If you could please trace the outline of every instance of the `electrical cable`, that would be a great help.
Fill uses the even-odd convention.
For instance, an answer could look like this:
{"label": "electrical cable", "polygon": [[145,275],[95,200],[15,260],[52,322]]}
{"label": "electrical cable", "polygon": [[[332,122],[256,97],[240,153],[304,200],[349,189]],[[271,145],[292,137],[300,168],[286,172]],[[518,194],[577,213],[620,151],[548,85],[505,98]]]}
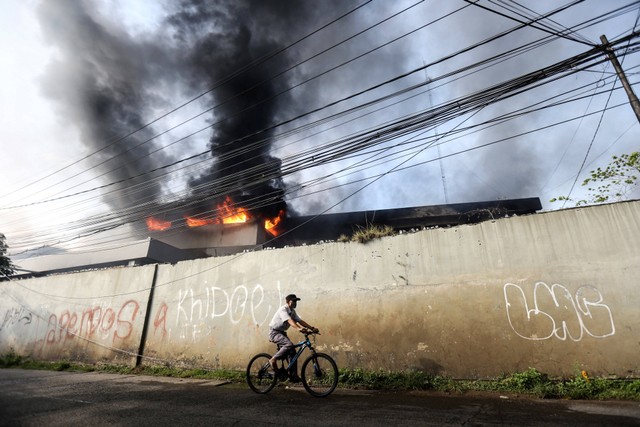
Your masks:
{"label": "electrical cable", "polygon": [[[446,60],[450,59],[462,53],[467,52],[490,42],[498,39],[526,26],[527,23],[514,27],[495,36],[480,42],[446,57],[440,60],[424,66],[391,80],[387,81],[346,98],[340,100],[321,108],[321,110],[361,95],[364,93],[374,90],[403,78]],[[295,88],[300,86],[340,67],[380,48],[380,45],[374,49],[369,51],[350,60],[302,82],[276,94],[269,98],[258,102],[242,110],[231,116],[224,119],[225,120],[247,112],[251,109],[290,91]],[[469,6],[469,4],[418,28],[421,29],[429,25],[455,13]],[[572,6],[572,4],[553,10],[540,18],[551,16]],[[237,142],[272,129],[272,127],[249,135],[232,142]],[[384,45],[394,42],[418,30],[414,30],[389,42]],[[315,110],[292,119],[297,120],[317,111]],[[222,121],[213,124],[208,127],[213,127]],[[289,123],[288,120],[280,125]],[[205,127],[199,131],[205,130]]]}
{"label": "electrical cable", "polygon": [[460,101],[455,101],[458,102]]}
{"label": "electrical cable", "polygon": [[13,194],[52,176],[75,165],[91,156],[97,154],[140,131],[146,128],[208,94],[234,78],[274,57],[318,33],[372,2],[374,0],[366,0],[361,4],[334,19],[283,48],[279,48],[265,55],[246,65],[239,70],[227,76],[215,83],[213,87],[188,100],[166,112],[149,122],[123,136],[121,136],[110,142],[104,147],[87,155],[84,157],[60,169],[9,193],[0,196],[0,198]]}
{"label": "electrical cable", "polygon": [[[548,33],[565,39],[590,46],[593,46],[593,44],[586,42],[582,40],[573,38],[561,33],[556,31],[550,30],[544,26],[534,25],[537,22],[547,18],[547,16],[541,15],[539,17],[529,20],[529,22],[521,20],[485,6],[479,4],[479,2],[475,0],[464,0],[468,3],[488,11],[506,18]],[[585,0],[574,0],[573,2],[566,5],[565,8],[569,8],[574,6],[584,1]]]}

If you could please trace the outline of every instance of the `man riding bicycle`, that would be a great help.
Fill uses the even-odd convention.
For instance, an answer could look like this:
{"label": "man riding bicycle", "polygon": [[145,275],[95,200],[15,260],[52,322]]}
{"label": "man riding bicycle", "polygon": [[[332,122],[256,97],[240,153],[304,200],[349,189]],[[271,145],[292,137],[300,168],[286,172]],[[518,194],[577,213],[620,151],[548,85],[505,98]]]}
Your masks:
{"label": "man riding bicycle", "polygon": [[[270,329],[269,337],[269,341],[278,345],[279,349],[274,356],[270,359],[270,363],[275,372],[277,372],[277,366],[276,361],[295,354],[293,342],[288,337],[286,331],[292,326],[300,331],[306,328],[311,329],[313,332],[318,333],[318,329],[310,325],[299,317],[295,310],[297,306],[297,301],[302,300],[294,294],[288,294],[285,299],[286,304],[279,308],[274,315],[269,325]],[[293,382],[299,382],[300,380],[297,374],[297,367],[295,364],[290,367],[291,378],[289,379]]]}

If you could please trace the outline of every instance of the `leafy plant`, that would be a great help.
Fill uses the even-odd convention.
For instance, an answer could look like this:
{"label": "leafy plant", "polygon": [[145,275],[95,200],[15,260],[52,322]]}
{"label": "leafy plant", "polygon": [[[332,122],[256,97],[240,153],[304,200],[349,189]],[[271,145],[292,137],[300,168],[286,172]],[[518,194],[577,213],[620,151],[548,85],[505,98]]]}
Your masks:
{"label": "leafy plant", "polygon": [[11,351],[4,355],[0,356],[0,368],[8,368],[16,366],[20,366],[24,359],[19,355],[18,356],[12,348]]}
{"label": "leafy plant", "polygon": [[547,375],[539,372],[534,368],[530,368],[522,373],[516,373],[511,375],[503,380],[504,385],[518,391],[532,391],[547,383],[549,379]]}
{"label": "leafy plant", "polygon": [[10,258],[6,255],[8,248],[4,234],[0,233],[0,278],[3,278],[5,276],[9,276],[14,273],[15,266],[12,262]]}
{"label": "leafy plant", "polygon": [[[590,172],[590,176],[582,182],[582,186],[588,186],[589,198],[575,201],[575,206],[619,201],[624,200],[637,188],[640,183],[640,150],[629,154],[623,154],[619,156],[613,156],[613,161],[603,169],[599,168]],[[550,199],[550,202],[565,201],[574,201],[565,195]]]}
{"label": "leafy plant", "polygon": [[[592,378],[579,370],[573,378],[553,379],[531,367],[524,372],[514,373],[497,379],[463,380],[428,374],[419,370],[395,371],[354,369],[340,368],[339,373],[339,386],[346,388],[355,388],[379,390],[431,390],[450,393],[461,393],[476,391],[523,394],[544,398],[599,399],[640,400],[640,378],[631,380],[604,378]],[[245,370],[192,368],[192,369],[173,367],[167,365],[134,367],[108,364],[90,365],[67,361],[43,362],[26,359],[12,351],[4,355],[0,355],[0,368],[19,367],[29,369],[43,369],[63,371],[94,371],[134,375],[150,375],[181,378],[214,379],[225,380],[236,383],[243,383],[245,379]]]}

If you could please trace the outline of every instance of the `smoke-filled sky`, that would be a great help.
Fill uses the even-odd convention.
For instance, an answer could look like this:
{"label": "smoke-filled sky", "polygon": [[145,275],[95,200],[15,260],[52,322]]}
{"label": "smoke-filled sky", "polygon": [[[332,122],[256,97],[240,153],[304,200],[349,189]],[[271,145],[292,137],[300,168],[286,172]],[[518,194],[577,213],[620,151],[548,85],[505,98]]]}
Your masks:
{"label": "smoke-filled sky", "polygon": [[[191,215],[204,215],[226,195],[270,217],[283,208],[300,215],[365,210],[539,196],[546,210],[560,208],[563,203],[547,203],[550,198],[569,194],[578,199],[587,195],[580,184],[592,169],[608,164],[612,156],[639,149],[640,127],[609,63],[594,57],[585,66],[568,67],[555,77],[516,79],[590,50],[603,34],[612,42],[633,32],[638,16],[638,2],[620,0],[552,1],[522,0],[518,2],[480,0],[476,5],[460,0],[347,1],[221,0],[217,1],[69,0],[3,2],[0,68],[3,77],[0,136],[3,162],[0,192],[0,231],[6,235],[10,246],[22,250],[41,246],[90,245],[145,237],[135,225],[148,216],[177,217],[177,206]],[[637,81],[639,57],[631,51],[621,59],[632,84]],[[521,91],[498,94],[510,82]]]}

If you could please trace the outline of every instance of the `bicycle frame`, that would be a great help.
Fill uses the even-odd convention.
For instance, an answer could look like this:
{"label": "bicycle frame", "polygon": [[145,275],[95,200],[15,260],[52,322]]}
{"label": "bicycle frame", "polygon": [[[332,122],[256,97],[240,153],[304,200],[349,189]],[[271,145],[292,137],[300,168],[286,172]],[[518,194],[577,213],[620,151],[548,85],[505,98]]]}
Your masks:
{"label": "bicycle frame", "polygon": [[[288,367],[283,358],[272,371],[271,364],[272,355],[265,353],[256,354],[250,361],[247,367],[246,378],[250,388],[257,393],[262,394],[267,393],[275,387],[278,381],[286,381],[288,375],[290,380],[297,381],[297,365],[301,360],[301,356],[308,347],[311,353],[302,363],[300,381],[309,394],[315,397],[326,397],[334,391],[338,383],[338,369],[334,360],[327,354],[314,350],[316,332],[304,332],[305,339],[293,345],[287,355]],[[310,335],[314,335],[311,340]],[[296,367],[294,371],[292,366]]]}
{"label": "bicycle frame", "polygon": [[296,363],[306,348],[308,348],[313,353],[315,353],[315,350],[308,335],[306,335],[304,340],[294,345],[294,349],[298,347],[298,349],[294,356],[289,360],[287,368],[288,371],[290,367]]}

